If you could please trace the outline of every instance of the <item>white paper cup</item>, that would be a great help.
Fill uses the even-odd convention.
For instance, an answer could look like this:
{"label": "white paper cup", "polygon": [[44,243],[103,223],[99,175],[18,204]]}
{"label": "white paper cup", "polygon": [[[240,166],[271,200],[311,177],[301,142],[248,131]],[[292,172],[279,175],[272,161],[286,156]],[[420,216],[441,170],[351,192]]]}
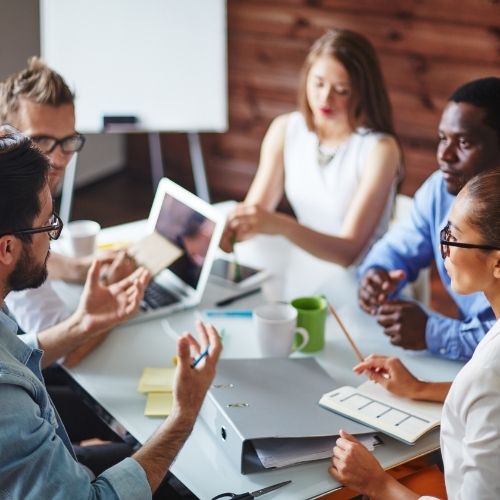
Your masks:
{"label": "white paper cup", "polygon": [[[309,334],[304,328],[296,326],[297,320],[297,310],[289,304],[276,303],[262,305],[254,309],[253,313],[253,317],[256,329],[257,337],[261,352],[262,357],[288,357],[292,351],[298,350],[305,346],[309,340]],[[294,341],[296,333],[302,337],[302,342],[298,345],[294,347]]]}
{"label": "white paper cup", "polygon": [[69,243],[70,251],[74,257],[79,257],[93,255],[96,249],[97,236],[100,231],[101,227],[97,222],[89,220],[80,220],[76,221],[73,221],[67,224],[67,233],[69,236]]}

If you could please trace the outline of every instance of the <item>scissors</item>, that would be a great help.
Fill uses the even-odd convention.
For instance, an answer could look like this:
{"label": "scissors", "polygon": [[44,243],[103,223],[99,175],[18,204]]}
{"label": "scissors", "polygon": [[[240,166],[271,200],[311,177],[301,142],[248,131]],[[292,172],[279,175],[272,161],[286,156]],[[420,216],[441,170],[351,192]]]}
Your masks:
{"label": "scissors", "polygon": [[248,492],[240,494],[236,494],[228,492],[220,494],[212,498],[212,500],[223,498],[229,498],[233,500],[251,500],[260,496],[268,493],[288,484],[292,482],[291,480],[281,482],[252,492]]}

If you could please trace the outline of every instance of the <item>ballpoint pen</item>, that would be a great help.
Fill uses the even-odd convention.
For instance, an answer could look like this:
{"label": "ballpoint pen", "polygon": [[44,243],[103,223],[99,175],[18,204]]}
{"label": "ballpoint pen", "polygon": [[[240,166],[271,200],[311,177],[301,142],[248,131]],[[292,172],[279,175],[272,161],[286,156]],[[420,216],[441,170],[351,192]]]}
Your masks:
{"label": "ballpoint pen", "polygon": [[240,299],[245,298],[254,294],[260,293],[261,289],[260,287],[258,288],[246,291],[228,298],[219,301],[215,303],[215,306],[220,307],[218,306],[223,306],[228,305]]}
{"label": "ballpoint pen", "polygon": [[191,365],[191,368],[194,368],[208,355],[210,344],[208,344],[204,351],[197,356],[193,361]]}
{"label": "ballpoint pen", "polygon": [[207,317],[233,317],[250,318],[253,314],[252,310],[206,310],[203,314]]}

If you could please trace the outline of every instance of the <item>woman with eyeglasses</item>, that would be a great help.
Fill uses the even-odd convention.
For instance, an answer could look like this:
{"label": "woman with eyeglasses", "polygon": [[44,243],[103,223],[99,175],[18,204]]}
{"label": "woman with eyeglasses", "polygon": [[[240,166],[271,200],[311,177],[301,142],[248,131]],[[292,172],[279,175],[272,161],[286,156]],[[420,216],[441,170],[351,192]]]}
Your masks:
{"label": "woman with eyeglasses", "polygon": [[[365,374],[394,394],[420,400],[444,402],[441,426],[441,446],[448,497],[454,499],[500,499],[500,321],[496,322],[477,347],[471,359],[458,374],[453,382],[425,382],[414,377],[397,358],[372,355],[353,369],[357,374]],[[456,198],[449,215],[449,222],[441,233],[441,250],[453,290],[461,294],[483,291],[496,315],[500,319],[500,171],[494,170],[477,176],[470,180]],[[383,470],[372,454],[352,436],[342,431],[333,452],[331,475],[344,484],[374,499],[412,499],[420,497],[406,488]]]}
{"label": "woman with eyeglasses", "polygon": [[[386,232],[391,214],[395,191],[402,172],[402,155],[394,130],[390,104],[377,56],[373,47],[365,37],[349,30],[334,29],[327,32],[313,44],[303,65],[298,98],[300,110],[279,116],[273,120],[263,140],[257,173],[245,199],[229,216],[220,247],[230,252],[234,243],[251,237],[259,233],[282,235],[295,244],[317,257],[345,266],[357,263],[375,241]],[[275,210],[285,194],[292,207],[295,218]]]}

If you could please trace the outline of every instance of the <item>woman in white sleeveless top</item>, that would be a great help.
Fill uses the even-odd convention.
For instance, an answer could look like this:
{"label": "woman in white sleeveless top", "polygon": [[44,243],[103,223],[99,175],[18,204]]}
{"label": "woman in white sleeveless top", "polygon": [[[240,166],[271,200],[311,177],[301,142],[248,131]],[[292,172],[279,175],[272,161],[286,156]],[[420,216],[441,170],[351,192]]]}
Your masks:
{"label": "woman in white sleeveless top", "polygon": [[[445,382],[424,382],[413,377],[398,359],[372,355],[354,369],[358,373],[367,373],[371,379],[379,383],[395,394],[415,399],[444,402],[441,425],[441,445],[447,494],[449,499],[472,499],[491,500],[500,498],[500,321],[497,322],[478,345],[471,359],[458,374],[452,384]],[[456,198],[451,210],[448,223],[441,233],[441,250],[453,290],[458,293],[465,294],[481,291],[485,294],[495,313],[500,319],[500,170],[492,170],[470,180]],[[370,452],[353,437],[342,432],[335,448],[330,473],[344,484],[374,499],[396,500],[423,498],[407,489],[384,471]]]}
{"label": "woman in white sleeveless top", "polygon": [[[235,241],[240,241],[258,233],[281,234],[297,245],[318,257],[348,266],[358,261],[376,239],[380,237],[387,229],[402,162],[401,152],[394,134],[390,105],[375,51],[369,42],[359,34],[346,30],[331,30],[313,44],[304,65],[299,93],[300,111],[280,116],[273,121],[263,141],[258,170],[245,201],[230,214],[221,247],[229,251]],[[285,193],[297,218],[274,211]]]}

